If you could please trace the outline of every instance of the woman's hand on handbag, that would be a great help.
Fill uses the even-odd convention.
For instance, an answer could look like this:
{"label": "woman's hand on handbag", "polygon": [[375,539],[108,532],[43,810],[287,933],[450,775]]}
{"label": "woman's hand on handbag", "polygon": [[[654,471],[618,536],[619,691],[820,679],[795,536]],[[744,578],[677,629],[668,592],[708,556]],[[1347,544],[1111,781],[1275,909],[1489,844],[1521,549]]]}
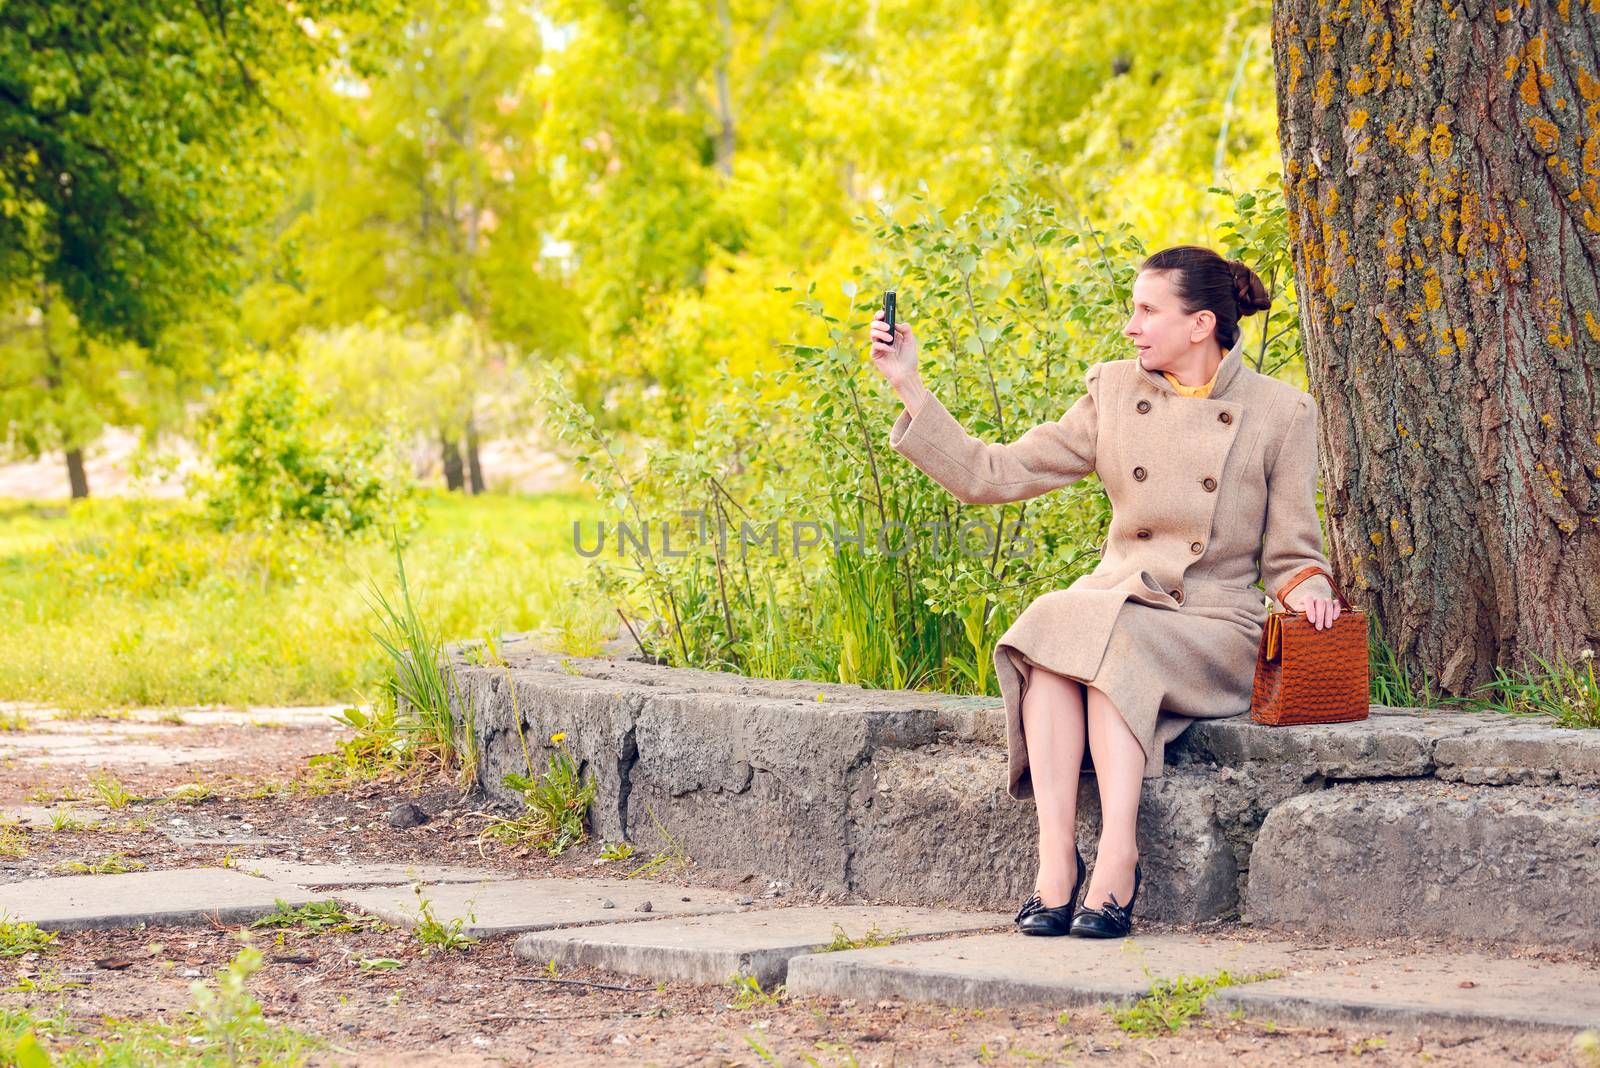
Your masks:
{"label": "woman's hand on handbag", "polygon": [[1303,612],[1308,620],[1318,630],[1324,629],[1340,616],[1341,605],[1336,598],[1322,598],[1312,597],[1306,599],[1301,605],[1299,610]]}

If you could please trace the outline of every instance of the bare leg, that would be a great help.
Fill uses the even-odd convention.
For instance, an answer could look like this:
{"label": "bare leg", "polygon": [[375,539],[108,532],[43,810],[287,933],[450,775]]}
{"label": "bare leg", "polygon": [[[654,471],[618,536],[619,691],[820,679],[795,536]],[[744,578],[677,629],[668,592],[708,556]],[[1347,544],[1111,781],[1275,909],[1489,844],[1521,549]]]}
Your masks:
{"label": "bare leg", "polygon": [[1086,737],[1083,684],[1042,668],[1033,667],[1022,705],[1023,728],[1038,817],[1040,866],[1036,888],[1044,905],[1051,908],[1065,904],[1076,880],[1076,802]]}
{"label": "bare leg", "polygon": [[1098,787],[1102,814],[1102,831],[1093,872],[1082,903],[1084,908],[1099,908],[1108,902],[1108,895],[1114,895],[1117,902],[1126,906],[1132,893],[1134,867],[1139,857],[1137,842],[1137,818],[1145,760],[1144,750],[1113,703],[1102,691],[1087,686],[1087,735]]}

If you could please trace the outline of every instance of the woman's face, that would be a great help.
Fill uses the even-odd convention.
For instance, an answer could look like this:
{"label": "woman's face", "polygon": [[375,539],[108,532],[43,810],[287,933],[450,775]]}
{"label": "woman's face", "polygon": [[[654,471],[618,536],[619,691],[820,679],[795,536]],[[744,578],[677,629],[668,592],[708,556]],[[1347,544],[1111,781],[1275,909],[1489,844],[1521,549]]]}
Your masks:
{"label": "woman's face", "polygon": [[1215,318],[1208,310],[1185,314],[1173,291],[1166,271],[1143,271],[1137,275],[1132,290],[1133,312],[1123,331],[1135,344],[1137,357],[1144,369],[1154,371],[1165,370],[1207,336],[1207,321]]}

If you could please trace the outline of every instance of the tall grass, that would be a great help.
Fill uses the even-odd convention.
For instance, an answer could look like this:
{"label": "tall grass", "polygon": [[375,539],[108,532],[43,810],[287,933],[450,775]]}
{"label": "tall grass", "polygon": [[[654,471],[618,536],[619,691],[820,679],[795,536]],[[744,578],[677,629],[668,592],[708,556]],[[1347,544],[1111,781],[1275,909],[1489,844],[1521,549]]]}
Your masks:
{"label": "tall grass", "polygon": [[457,690],[454,666],[445,660],[442,637],[436,627],[430,627],[418,613],[407,578],[398,533],[394,533],[392,541],[399,597],[398,604],[390,599],[375,580],[368,583],[368,603],[378,622],[371,634],[388,659],[389,675],[382,682],[383,699],[396,711],[393,727],[405,738],[403,753],[413,758],[429,754],[446,770],[456,766],[458,755],[451,713],[451,697]]}

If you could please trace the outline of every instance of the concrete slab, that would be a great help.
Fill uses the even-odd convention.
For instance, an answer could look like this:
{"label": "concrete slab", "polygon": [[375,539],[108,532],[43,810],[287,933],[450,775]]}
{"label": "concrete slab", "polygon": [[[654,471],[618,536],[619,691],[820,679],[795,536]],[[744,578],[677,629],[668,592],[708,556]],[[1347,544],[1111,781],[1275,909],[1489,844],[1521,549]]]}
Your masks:
{"label": "concrete slab", "polygon": [[317,864],[268,859],[241,862],[242,869],[274,881],[309,887],[357,887],[407,885],[415,881],[430,884],[455,883],[474,883],[511,879],[513,874],[484,869],[434,865],[380,864]]}
{"label": "concrete slab", "polygon": [[42,928],[60,931],[129,928],[144,924],[243,923],[273,912],[277,898],[298,906],[317,897],[299,888],[252,877],[236,870],[208,868],[38,879],[0,886],[0,914],[10,919],[32,921]]}
{"label": "concrete slab", "polygon": [[792,995],[829,995],[864,999],[895,998],[974,1007],[1090,1007],[1110,1001],[1131,1003],[1159,978],[1209,975],[1225,969],[1237,979],[1261,972],[1281,971],[1288,975],[1322,971],[1343,961],[1372,959],[1372,951],[1304,948],[1285,941],[1230,941],[1191,935],[1154,935],[1122,940],[1098,940],[1069,937],[1039,938],[1012,932],[797,957],[790,964],[787,987]]}
{"label": "concrete slab", "polygon": [[[724,891],[632,881],[551,878],[506,880],[477,884],[426,884],[422,890],[436,919],[447,925],[457,918],[463,919],[462,933],[479,937],[588,924],[729,912],[736,910],[738,895]],[[414,928],[419,914],[418,896],[410,887],[384,890],[347,891],[336,894],[341,901],[393,924]],[[647,901],[652,905],[649,912],[637,911]],[[614,907],[601,907],[609,899]]]}
{"label": "concrete slab", "polygon": [[76,765],[136,765],[148,767],[175,767],[200,763],[211,763],[240,758],[242,750],[202,746],[166,746],[135,744],[112,744],[93,743],[53,749],[42,753],[29,753],[21,749],[0,748],[0,758],[10,757],[26,764],[41,766]]}
{"label": "concrete slab", "polygon": [[1431,1026],[1469,1026],[1580,1029],[1600,1026],[1600,967],[1525,959],[1505,959],[1476,954],[1431,954],[1376,960],[1310,975],[1299,975],[1218,991],[1209,1003],[1218,1009],[1240,1008],[1250,1015],[1282,1022],[1375,1024],[1404,1028]]}
{"label": "concrete slab", "polygon": [[1004,914],[912,908],[861,906],[804,906],[725,915],[663,920],[649,924],[623,923],[523,935],[516,943],[514,955],[541,965],[554,958],[558,965],[592,965],[612,971],[663,979],[720,984],[733,975],[753,976],[764,988],[785,980],[792,959],[832,942],[837,924],[850,938],[861,939],[873,926],[881,936],[903,930],[907,936],[979,930],[1009,924],[1013,916]]}

